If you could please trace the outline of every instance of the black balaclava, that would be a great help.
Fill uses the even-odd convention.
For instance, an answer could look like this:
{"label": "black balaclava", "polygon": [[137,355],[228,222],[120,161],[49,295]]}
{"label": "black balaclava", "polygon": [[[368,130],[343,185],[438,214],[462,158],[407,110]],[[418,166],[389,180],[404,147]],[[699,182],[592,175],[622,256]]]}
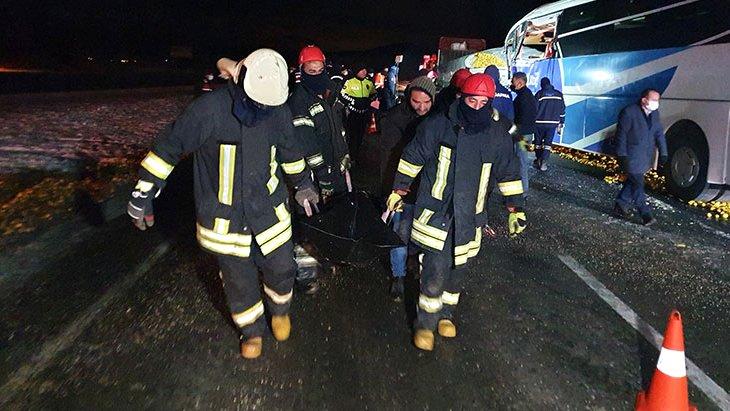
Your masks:
{"label": "black balaclava", "polygon": [[254,101],[246,94],[243,86],[243,82],[245,75],[245,69],[242,66],[237,85],[234,89],[234,94],[233,114],[245,127],[253,127],[261,120],[269,116],[273,112],[272,107],[261,104]]}
{"label": "black balaclava", "polygon": [[492,99],[484,106],[478,110],[472,108],[467,105],[463,96],[459,100],[457,113],[466,133],[469,134],[474,134],[488,130],[492,117]]}
{"label": "black balaclava", "polygon": [[321,73],[316,75],[310,75],[303,71],[301,73],[301,82],[310,90],[317,95],[324,95],[329,85],[329,76],[327,70],[325,70]]}

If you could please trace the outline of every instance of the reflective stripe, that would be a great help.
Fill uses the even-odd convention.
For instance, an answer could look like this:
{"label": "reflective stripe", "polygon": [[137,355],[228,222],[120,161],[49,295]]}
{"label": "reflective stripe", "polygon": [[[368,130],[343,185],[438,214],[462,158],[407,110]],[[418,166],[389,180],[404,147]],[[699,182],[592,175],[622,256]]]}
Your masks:
{"label": "reflective stripe", "polygon": [[423,223],[418,220],[413,220],[413,226],[423,233],[440,240],[445,241],[448,233],[447,231],[436,228]]}
{"label": "reflective stripe", "polygon": [[490,176],[491,172],[492,163],[483,163],[482,167],[477,197],[476,206],[476,213],[480,213],[483,211],[486,199],[486,195]]}
{"label": "reflective stripe", "polygon": [[150,151],[146,156],[141,163],[141,166],[155,176],[163,180],[165,180],[173,170],[174,166],[168,163],[154,153],[155,152]]}
{"label": "reflective stripe", "polygon": [[538,103],[539,101],[548,100],[563,100],[563,97],[557,96],[544,96],[539,99],[538,98]]}
{"label": "reflective stripe", "polygon": [[517,131],[517,127],[516,125],[512,125],[509,130],[508,133],[511,135],[515,135],[515,134]]}
{"label": "reflective stripe", "polygon": [[280,221],[256,236],[256,241],[260,246],[263,255],[267,255],[279,247],[291,238],[292,234],[291,223],[291,217],[284,203],[278,205],[275,209],[276,214]]}
{"label": "reflective stripe", "polygon": [[308,163],[310,167],[315,168],[320,166],[324,164],[325,161],[321,153],[318,153],[314,155],[307,158],[307,163]]}
{"label": "reflective stripe", "polygon": [[457,305],[459,300],[460,294],[458,293],[451,293],[444,291],[442,295],[441,299],[444,304],[453,305]]}
{"label": "reflective stripe", "polygon": [[279,181],[276,175],[278,164],[276,160],[276,146],[271,145],[270,154],[270,178],[267,183],[267,187],[269,194],[273,194],[278,186]]}
{"label": "reflective stripe", "polygon": [[438,158],[438,166],[435,180],[431,192],[432,196],[437,199],[442,200],[443,198],[443,193],[446,187],[449,168],[451,161],[450,159],[451,155],[451,149],[441,145]]}
{"label": "reflective stripe", "polygon": [[320,103],[316,103],[309,107],[309,112],[311,116],[315,116],[315,115],[320,113],[324,111],[324,109]]}
{"label": "reflective stripe", "polygon": [[414,229],[411,232],[411,239],[415,242],[428,247],[441,251],[443,250],[445,243],[444,241],[433,238]]}
{"label": "reflective stripe", "polygon": [[521,180],[515,180],[511,181],[498,183],[499,190],[503,196],[509,196],[521,194],[524,192]]}
{"label": "reflective stripe", "polygon": [[203,237],[199,233],[197,237],[200,246],[210,251],[218,254],[229,255],[233,256],[246,258],[250,256],[250,246],[245,246],[234,244],[228,244],[218,243]]}
{"label": "reflective stripe", "polygon": [[493,114],[492,117],[494,121],[499,121],[500,117],[500,114],[498,110],[494,109],[491,110],[493,110]]}
{"label": "reflective stripe", "polygon": [[418,219],[419,222],[423,224],[427,224],[430,219],[433,215],[434,211],[428,209],[424,209],[421,214],[421,215]]}
{"label": "reflective stripe", "polygon": [[303,126],[308,126],[314,128],[314,123],[311,119],[304,117],[297,117],[292,120],[294,127]]}
{"label": "reflective stripe", "polygon": [[547,120],[536,120],[535,123],[538,124],[560,124],[560,122],[559,121]]}
{"label": "reflective stripe", "polygon": [[423,166],[413,164],[401,158],[398,165],[398,172],[399,172],[413,178],[415,178],[421,170]]}
{"label": "reflective stripe", "polygon": [[152,182],[148,182],[143,180],[138,180],[137,185],[136,183],[135,189],[145,193],[149,192],[152,189],[154,185]]}
{"label": "reflective stripe", "polygon": [[282,163],[281,166],[285,173],[290,175],[294,174],[298,174],[304,171],[306,166],[305,162],[303,158],[296,161],[288,163]]}
{"label": "reflective stripe", "polygon": [[421,293],[419,296],[418,306],[423,310],[428,313],[435,313],[439,312],[442,308],[442,302],[440,297],[429,297]]}
{"label": "reflective stripe", "polygon": [[[230,255],[241,257],[249,257],[250,253],[250,247],[252,240],[252,236],[247,234],[228,233],[228,220],[220,219],[216,219],[214,230],[207,229],[199,224],[196,224],[197,231],[196,236],[198,241],[202,247],[219,254]],[[225,228],[225,233],[216,232],[216,229],[222,232]]]}
{"label": "reflective stripe", "polygon": [[221,144],[219,151],[219,182],[218,199],[220,203],[228,205],[232,204],[235,165],[236,145]]}
{"label": "reflective stripe", "polygon": [[[230,222],[230,220],[219,218],[215,218],[213,231],[218,234],[228,234],[229,230]],[[249,242],[250,244],[250,239]]]}
{"label": "reflective stripe", "polygon": [[660,353],[656,369],[671,377],[677,378],[681,378],[686,376],[685,356],[683,351],[673,350],[662,347]]}
{"label": "reflective stripe", "polygon": [[263,287],[265,294],[270,298],[272,302],[279,305],[288,303],[292,298],[293,294],[293,290],[285,294],[279,294],[270,288],[264,283]]}
{"label": "reflective stripe", "polygon": [[466,244],[459,246],[455,247],[455,258],[454,260],[456,265],[460,265],[464,264],[469,260],[467,259],[475,257],[478,255],[481,246],[482,234],[482,230],[478,226],[475,230],[475,236],[473,240]]}
{"label": "reflective stripe", "polygon": [[258,302],[251,307],[245,311],[241,313],[233,313],[232,317],[235,323],[240,327],[246,326],[252,324],[260,317],[264,314],[264,307],[263,303],[260,299]]}

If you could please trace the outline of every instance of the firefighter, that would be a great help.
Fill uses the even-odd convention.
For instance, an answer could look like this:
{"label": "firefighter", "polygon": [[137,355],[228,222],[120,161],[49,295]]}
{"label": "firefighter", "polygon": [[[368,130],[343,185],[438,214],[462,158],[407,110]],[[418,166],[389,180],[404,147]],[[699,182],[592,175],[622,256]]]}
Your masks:
{"label": "firefighter", "polygon": [[345,82],[340,95],[346,106],[346,130],[349,143],[350,155],[353,160],[357,160],[359,156],[359,151],[362,144],[363,138],[371,118],[371,104],[376,94],[375,85],[368,77],[368,73],[367,69],[364,65],[360,65],[356,69],[354,76]]}
{"label": "firefighter", "polygon": [[482,228],[486,222],[485,208],[488,193],[496,185],[504,197],[509,214],[508,223],[510,235],[515,236],[526,228],[526,217],[522,207],[523,188],[520,179],[519,161],[514,152],[510,132],[512,124],[490,106],[495,93],[495,83],[487,74],[479,73],[467,78],[461,88],[461,94],[446,113],[439,113],[424,120],[417,130],[414,138],[405,149],[399,163],[392,192],[387,200],[387,207],[392,212],[400,210],[413,180],[420,174],[420,179],[410,240],[422,249],[422,269],[416,322],[413,342],[417,348],[429,351],[434,347],[434,328],[442,337],[456,337],[454,312],[460,296],[461,284],[467,262],[478,254],[481,244]]}
{"label": "firefighter", "polygon": [[[296,86],[288,101],[288,106],[292,112],[295,134],[302,143],[308,166],[312,169],[321,194],[324,200],[336,194],[347,192],[346,176],[350,167],[350,160],[342,122],[344,107],[338,98],[335,84],[331,81],[325,68],[325,54],[317,47],[309,44],[300,51],[298,62],[301,74],[301,80]],[[307,250],[305,239],[299,238],[295,247],[297,266],[297,288],[308,294],[314,294],[318,288],[316,279],[321,267]]]}
{"label": "firefighter", "polygon": [[[195,199],[197,215],[197,239],[201,247],[217,256],[226,297],[234,323],[239,327],[241,339],[240,353],[246,359],[258,358],[262,350],[262,337],[266,328],[264,315],[265,307],[271,315],[271,329],[278,342],[288,339],[291,328],[289,313],[295,270],[291,237],[292,231],[287,192],[283,179],[285,174],[296,191],[295,200],[306,208],[320,201],[315,187],[307,175],[305,161],[295,140],[290,110],[285,104],[288,94],[286,62],[276,51],[268,49],[258,49],[236,65],[234,77],[226,86],[197,98],[171,125],[164,129],[141,164],[140,176],[128,206],[128,213],[137,227],[143,231],[154,223],[153,200],[165,187],[166,179],[183,156],[193,154]],[[258,269],[263,272],[263,285],[259,284]]]}
{"label": "firefighter", "polygon": [[547,162],[552,149],[552,143],[556,132],[561,133],[564,125],[565,115],[565,105],[562,93],[553,86],[547,77],[541,78],[541,88],[534,97],[537,99],[537,111],[535,123],[535,152],[536,158],[533,163],[534,168],[543,171],[547,171]]}

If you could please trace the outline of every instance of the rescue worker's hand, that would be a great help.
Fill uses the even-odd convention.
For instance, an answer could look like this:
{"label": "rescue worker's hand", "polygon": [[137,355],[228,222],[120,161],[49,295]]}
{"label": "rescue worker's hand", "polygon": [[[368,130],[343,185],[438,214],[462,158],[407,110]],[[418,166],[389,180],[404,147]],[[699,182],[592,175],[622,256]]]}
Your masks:
{"label": "rescue worker's hand", "polygon": [[386,201],[386,205],[388,210],[392,212],[403,212],[403,201],[402,196],[408,193],[401,190],[394,190],[389,196]]}
{"label": "rescue worker's hand", "polygon": [[319,201],[319,196],[316,190],[311,187],[298,190],[295,194],[295,199],[298,204],[303,207],[307,216],[311,216],[313,214],[312,207],[316,210],[316,205]]}
{"label": "rescue worker's hand", "polygon": [[519,149],[526,152],[527,150],[528,152],[528,144],[527,140],[523,137],[518,140],[518,145]]}
{"label": "rescue worker's hand", "polygon": [[330,181],[323,181],[321,180],[317,183],[319,184],[320,192],[323,202],[326,202],[328,198],[332,196],[334,193],[333,183]]}
{"label": "rescue worker's hand", "polygon": [[520,211],[514,211],[509,213],[508,223],[509,233],[510,237],[514,237],[521,233],[525,230],[526,226],[526,216],[524,212]]}
{"label": "rescue worker's hand", "polygon": [[154,184],[143,180],[139,180],[134,190],[131,194],[131,198],[127,206],[127,213],[132,219],[133,224],[139,229],[144,231],[148,227],[152,227],[154,224],[153,199],[159,194],[160,190],[157,190]]}

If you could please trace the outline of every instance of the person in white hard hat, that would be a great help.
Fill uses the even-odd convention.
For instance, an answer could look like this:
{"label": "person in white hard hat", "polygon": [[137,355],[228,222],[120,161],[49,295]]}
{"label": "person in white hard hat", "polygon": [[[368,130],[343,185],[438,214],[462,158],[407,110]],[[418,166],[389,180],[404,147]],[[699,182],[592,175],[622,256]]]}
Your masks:
{"label": "person in white hard hat", "polygon": [[[233,320],[241,334],[241,355],[248,359],[259,357],[262,350],[262,337],[266,329],[264,313],[266,308],[271,315],[271,326],[274,337],[280,341],[288,339],[291,328],[289,311],[296,268],[293,256],[291,217],[287,201],[288,195],[285,180],[296,189],[295,200],[306,209],[311,209],[320,199],[306,171],[306,165],[300,147],[295,143],[291,112],[286,104],[288,94],[286,62],[276,51],[261,48],[234,65],[235,75],[226,86],[199,97],[169,126],[162,131],[151,150],[141,162],[140,176],[127,208],[135,226],[143,231],[154,224],[153,199],[160,195],[173,168],[184,155],[193,154],[195,199],[197,215],[197,240],[203,249],[217,256],[220,268],[220,274]],[[259,284],[259,269],[263,272],[263,284]]]}

